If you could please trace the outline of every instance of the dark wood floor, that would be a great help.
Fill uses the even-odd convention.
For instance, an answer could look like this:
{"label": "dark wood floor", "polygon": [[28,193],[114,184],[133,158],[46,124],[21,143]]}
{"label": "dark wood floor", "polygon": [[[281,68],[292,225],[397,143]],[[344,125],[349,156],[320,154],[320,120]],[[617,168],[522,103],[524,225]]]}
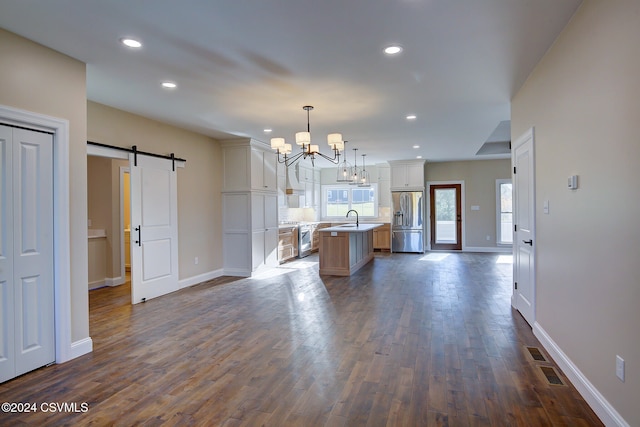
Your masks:
{"label": "dark wood floor", "polygon": [[[438,425],[593,426],[602,424],[571,385],[550,385],[541,372],[540,366],[556,367],[552,361],[535,362],[526,347],[541,347],[526,323],[510,306],[512,265],[495,263],[499,255],[455,253],[437,261],[413,254],[380,254],[352,278],[318,277],[315,256],[281,266],[276,274],[254,279],[222,278],[131,307],[128,287],[105,288],[90,292],[90,332],[94,342],[94,352],[67,363],[43,368],[0,385],[0,402],[88,402],[86,413],[0,414],[0,425],[83,425],[332,426],[434,426]],[[560,380],[568,381],[558,368]]]}

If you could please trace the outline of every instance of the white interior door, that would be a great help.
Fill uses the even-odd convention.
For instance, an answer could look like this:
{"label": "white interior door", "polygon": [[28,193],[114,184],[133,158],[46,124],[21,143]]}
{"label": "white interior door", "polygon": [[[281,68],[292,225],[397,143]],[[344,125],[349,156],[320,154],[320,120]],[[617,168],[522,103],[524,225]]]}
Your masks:
{"label": "white interior door", "polygon": [[131,250],[132,272],[131,278],[132,294],[132,305],[175,291],[179,289],[178,276],[177,203],[177,177],[170,160],[137,154],[137,167],[134,163],[134,157],[131,153],[130,162],[131,200]]}
{"label": "white interior door", "polygon": [[531,326],[535,321],[535,214],[534,159],[533,153],[534,143],[533,130],[530,130],[517,140],[514,147],[513,156],[514,173],[513,178],[513,200],[515,229],[514,234],[514,286],[513,305],[520,312]]}
{"label": "white interior door", "polygon": [[0,126],[0,239],[0,382],[4,381],[55,361],[53,254],[53,135],[28,130]]}

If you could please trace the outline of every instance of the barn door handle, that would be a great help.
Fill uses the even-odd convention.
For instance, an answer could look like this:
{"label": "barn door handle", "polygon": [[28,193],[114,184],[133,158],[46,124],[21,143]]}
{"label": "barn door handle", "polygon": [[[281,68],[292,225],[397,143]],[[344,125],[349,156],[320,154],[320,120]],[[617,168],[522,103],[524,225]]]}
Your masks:
{"label": "barn door handle", "polygon": [[138,244],[138,246],[141,246],[141,226],[139,226],[135,228],[135,232],[136,230],[138,233],[138,240],[135,241],[136,244]]}
{"label": "barn door handle", "polygon": [[532,241],[531,239],[529,240],[523,240],[523,243],[527,244],[531,246],[532,246]]}

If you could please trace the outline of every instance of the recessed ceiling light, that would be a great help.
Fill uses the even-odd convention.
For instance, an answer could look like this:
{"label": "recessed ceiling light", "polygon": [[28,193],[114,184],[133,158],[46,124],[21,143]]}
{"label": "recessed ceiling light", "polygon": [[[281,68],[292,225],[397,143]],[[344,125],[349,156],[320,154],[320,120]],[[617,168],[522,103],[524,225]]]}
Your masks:
{"label": "recessed ceiling light", "polygon": [[177,87],[177,84],[173,82],[169,81],[165,81],[161,83],[162,87],[168,89],[173,89]]}
{"label": "recessed ceiling light", "polygon": [[120,39],[120,42],[126,46],[132,48],[138,48],[142,47],[142,43],[140,41],[130,38],[124,38]]}
{"label": "recessed ceiling light", "polygon": [[413,145],[413,148],[416,149],[420,148],[420,145]]}
{"label": "recessed ceiling light", "polygon": [[413,114],[409,114],[411,115],[407,115],[406,118],[408,120],[415,120],[417,116]]}
{"label": "recessed ceiling light", "polygon": [[271,133],[272,131],[273,130],[269,128],[265,128],[267,129],[264,129],[264,133]]}
{"label": "recessed ceiling light", "polygon": [[401,46],[397,45],[393,45],[386,47],[384,50],[385,54],[390,55],[395,55],[400,53],[404,50],[403,49]]}
{"label": "recessed ceiling light", "polygon": [[415,157],[418,159],[422,159],[422,157],[423,156],[419,155]]}

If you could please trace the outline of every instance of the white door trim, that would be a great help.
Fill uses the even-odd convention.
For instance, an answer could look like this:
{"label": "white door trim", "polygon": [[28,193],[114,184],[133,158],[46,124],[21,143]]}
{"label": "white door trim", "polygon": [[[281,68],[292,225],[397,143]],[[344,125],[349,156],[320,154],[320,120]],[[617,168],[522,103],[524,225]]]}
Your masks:
{"label": "white door trim", "polygon": [[55,355],[56,363],[61,363],[92,351],[92,340],[88,337],[77,343],[72,342],[70,271],[70,222],[69,199],[69,121],[8,106],[0,105],[0,121],[6,124],[44,131],[53,133],[53,173],[54,199],[53,203],[54,217],[54,291],[55,333]]}
{"label": "white door trim", "polygon": [[[511,154],[512,158],[512,182],[514,185],[513,215],[514,223],[516,223],[517,213],[517,203],[515,199],[518,195],[515,189],[516,178],[513,172],[516,162],[515,155],[518,147],[531,139],[531,162],[530,179],[532,187],[532,204],[531,208],[534,216],[531,226],[531,238],[534,242],[532,250],[533,252],[533,262],[531,278],[532,298],[532,319],[527,319],[532,327],[536,321],[536,280],[537,250],[536,227],[536,191],[535,168],[535,136],[533,127],[523,133],[515,142],[512,146]],[[518,269],[517,256],[518,243],[516,242],[517,236],[514,231],[513,256],[514,261],[513,266],[513,281],[517,280],[518,276],[517,267]],[[512,296],[511,304],[514,308],[518,309],[517,300],[517,292],[514,285]]]}
{"label": "white door trim", "polygon": [[123,284],[126,280],[126,271],[125,248],[125,240],[124,231],[125,227],[124,208],[124,195],[125,191],[124,182],[124,177],[125,173],[130,173],[130,166],[119,166],[119,201],[120,205],[119,214],[120,222],[119,220],[120,246],[120,263],[121,267],[120,272],[120,276]]}

